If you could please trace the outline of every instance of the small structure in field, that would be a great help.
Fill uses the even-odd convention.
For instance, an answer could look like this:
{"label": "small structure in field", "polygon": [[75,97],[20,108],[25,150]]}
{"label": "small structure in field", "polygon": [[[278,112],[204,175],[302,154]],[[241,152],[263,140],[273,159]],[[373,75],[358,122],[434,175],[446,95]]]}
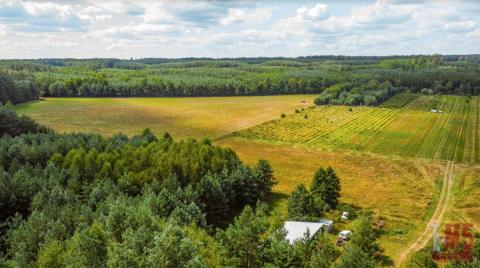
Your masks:
{"label": "small structure in field", "polygon": [[338,237],[343,239],[344,240],[349,240],[352,234],[352,231],[348,230],[344,230],[340,232],[338,236]]}
{"label": "small structure in field", "polygon": [[313,238],[322,228],[324,224],[319,222],[310,222],[290,221],[286,221],[284,225],[284,228],[286,232],[286,239],[292,244],[296,241],[300,239],[304,238],[305,234],[309,233],[309,239]]}
{"label": "small structure in field", "polygon": [[334,221],[330,220],[324,218],[321,218],[318,222],[323,224],[322,229],[323,231],[328,232],[332,232],[333,230],[333,222]]}
{"label": "small structure in field", "polygon": [[383,228],[385,225],[385,220],[381,219],[378,224],[378,226],[380,229],[384,229]]}
{"label": "small structure in field", "polygon": [[431,112],[434,113],[438,113],[438,110],[436,109],[431,109]]}
{"label": "small structure in field", "polygon": [[349,216],[349,212],[344,211],[341,216],[341,219],[344,220],[348,220],[350,215]]}

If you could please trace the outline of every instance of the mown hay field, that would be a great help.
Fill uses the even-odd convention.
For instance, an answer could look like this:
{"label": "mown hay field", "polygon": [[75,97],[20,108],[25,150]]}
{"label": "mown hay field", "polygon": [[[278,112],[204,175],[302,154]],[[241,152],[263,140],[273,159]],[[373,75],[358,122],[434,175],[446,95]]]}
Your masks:
{"label": "mown hay field", "polygon": [[[480,163],[480,97],[452,96],[426,96],[403,93],[393,97],[379,107],[319,106],[301,110],[284,118],[279,118],[253,127],[243,131],[232,133],[232,137],[243,138],[277,144],[285,144],[326,149],[353,150],[388,155],[397,155],[406,157],[448,160],[467,163]],[[439,112],[431,112],[432,108]]]}
{"label": "mown hay field", "polygon": [[60,132],[94,132],[110,136],[120,132],[130,135],[139,134],[144,128],[149,128],[158,134],[169,132],[174,138],[184,138],[188,137],[201,138],[207,137],[212,138],[235,131],[244,129],[280,116],[281,113],[290,113],[294,110],[313,105],[314,95],[286,95],[282,96],[221,97],[187,98],[49,98],[15,106],[17,112],[31,117],[41,124],[46,125]]}

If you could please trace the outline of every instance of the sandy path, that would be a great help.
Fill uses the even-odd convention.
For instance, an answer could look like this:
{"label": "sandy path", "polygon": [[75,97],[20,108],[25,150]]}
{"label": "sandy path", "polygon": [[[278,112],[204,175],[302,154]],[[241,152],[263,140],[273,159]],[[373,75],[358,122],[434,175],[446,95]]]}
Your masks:
{"label": "sandy path", "polygon": [[447,208],[449,196],[450,196],[453,184],[454,165],[452,161],[448,161],[446,169],[444,175],[443,182],[442,191],[434,213],[427,225],[425,229],[415,242],[414,242],[406,249],[400,254],[396,262],[395,266],[400,267],[405,261],[409,255],[425,247],[433,235],[433,229],[440,224]]}

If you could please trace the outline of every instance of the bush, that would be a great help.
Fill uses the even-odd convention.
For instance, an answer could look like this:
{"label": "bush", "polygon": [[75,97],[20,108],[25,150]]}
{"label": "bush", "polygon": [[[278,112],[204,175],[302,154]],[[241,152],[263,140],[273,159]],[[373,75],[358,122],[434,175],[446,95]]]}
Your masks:
{"label": "bush", "polygon": [[24,116],[19,116],[12,110],[8,109],[8,101],[6,106],[0,106],[0,137],[6,135],[13,136],[17,136],[24,133],[41,132],[47,132],[48,130],[47,128],[39,125],[32,120],[28,117]]}

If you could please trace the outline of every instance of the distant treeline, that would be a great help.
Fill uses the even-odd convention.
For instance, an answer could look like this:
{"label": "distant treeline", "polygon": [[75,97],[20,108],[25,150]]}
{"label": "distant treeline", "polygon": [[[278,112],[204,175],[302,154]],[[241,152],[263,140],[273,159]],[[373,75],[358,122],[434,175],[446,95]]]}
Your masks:
{"label": "distant treeline", "polygon": [[226,59],[192,58],[173,59],[151,58],[131,60],[109,59],[49,59],[27,60],[0,60],[0,102],[5,104],[8,100],[15,104],[41,96],[52,97],[81,97],[149,96],[153,97],[170,96],[229,96],[320,93],[317,104],[377,105],[397,92],[406,90],[434,94],[449,94],[478,95],[480,91],[480,78],[476,75],[480,72],[479,55],[435,55],[431,56],[392,56],[388,57],[368,56],[313,56],[293,58],[244,58]]}

